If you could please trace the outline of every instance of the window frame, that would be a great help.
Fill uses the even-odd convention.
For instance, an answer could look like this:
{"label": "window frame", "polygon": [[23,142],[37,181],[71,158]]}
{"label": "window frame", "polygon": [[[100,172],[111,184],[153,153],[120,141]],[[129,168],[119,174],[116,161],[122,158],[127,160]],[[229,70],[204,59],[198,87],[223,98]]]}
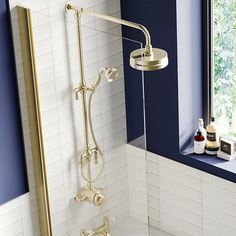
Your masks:
{"label": "window frame", "polygon": [[202,17],[203,47],[203,53],[202,57],[203,63],[203,109],[204,121],[208,124],[213,113],[213,77],[214,73],[213,66],[213,16],[213,0],[203,0],[202,3]]}
{"label": "window frame", "polygon": [[[202,0],[202,48],[203,46],[202,55],[202,61],[203,77],[202,84],[203,112],[203,117],[206,124],[210,123],[210,118],[215,115],[214,114],[214,98],[213,100],[214,92],[214,51],[214,38],[213,34],[214,26],[214,0]],[[236,144],[235,139],[227,135],[224,135],[233,141],[234,141],[236,146]]]}

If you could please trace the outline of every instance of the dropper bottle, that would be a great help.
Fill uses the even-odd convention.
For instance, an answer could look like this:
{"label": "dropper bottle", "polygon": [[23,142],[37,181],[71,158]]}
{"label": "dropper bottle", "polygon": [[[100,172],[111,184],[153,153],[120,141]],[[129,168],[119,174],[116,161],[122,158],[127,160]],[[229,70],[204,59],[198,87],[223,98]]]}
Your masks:
{"label": "dropper bottle", "polygon": [[199,118],[198,121],[198,128],[201,132],[204,137],[204,138],[206,142],[207,134],[206,129],[204,127],[204,122],[202,118]]}
{"label": "dropper bottle", "polygon": [[198,129],[194,137],[194,153],[199,154],[203,154],[205,150],[205,142],[206,144],[205,140],[204,135],[203,137],[202,132]]}

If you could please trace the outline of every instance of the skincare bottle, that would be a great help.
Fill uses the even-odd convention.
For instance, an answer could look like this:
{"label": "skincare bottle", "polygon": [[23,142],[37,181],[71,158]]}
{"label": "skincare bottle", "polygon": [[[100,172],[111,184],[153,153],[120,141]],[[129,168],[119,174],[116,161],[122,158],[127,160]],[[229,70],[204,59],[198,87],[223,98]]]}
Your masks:
{"label": "skincare bottle", "polygon": [[204,136],[203,136],[201,131],[198,129],[194,137],[194,153],[199,154],[203,154],[205,150],[205,140]]}
{"label": "skincare bottle", "polygon": [[205,150],[206,153],[210,155],[216,155],[220,145],[219,144],[219,136],[217,126],[216,126],[214,117],[211,117],[211,120],[209,126],[208,124],[206,128],[207,134],[207,140]]}
{"label": "skincare bottle", "polygon": [[206,136],[207,132],[206,134],[206,129],[204,127],[204,122],[202,118],[199,118],[198,123],[198,128],[202,133],[203,137],[204,135],[205,141],[206,143],[207,134]]}

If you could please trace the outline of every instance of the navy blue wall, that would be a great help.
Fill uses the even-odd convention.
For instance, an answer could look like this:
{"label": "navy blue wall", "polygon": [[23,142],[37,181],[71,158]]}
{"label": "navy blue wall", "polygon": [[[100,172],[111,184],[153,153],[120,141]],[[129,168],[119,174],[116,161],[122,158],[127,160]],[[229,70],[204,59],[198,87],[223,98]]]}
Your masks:
{"label": "navy blue wall", "polygon": [[[142,74],[140,71],[132,69],[129,64],[129,52],[141,47],[141,44],[132,42],[127,40],[123,40],[123,51],[125,56],[123,57],[124,63],[125,87],[126,107],[127,137],[127,141],[130,142],[144,134],[144,118],[143,107],[142,78]],[[136,31],[133,32],[133,34],[129,35],[130,31],[127,29],[123,28],[123,35],[126,35],[127,38],[130,38],[130,36],[135,36]]]}
{"label": "navy blue wall", "polygon": [[[189,1],[181,0],[147,0],[143,1],[131,0],[121,0],[121,12],[122,18],[142,24],[150,31],[153,46],[165,49],[169,55],[169,63],[168,67],[162,70],[154,72],[145,72],[145,104],[147,149],[150,151],[184,164],[215,175],[231,181],[236,182],[236,170],[232,171],[232,166],[226,168],[219,164],[219,160],[215,157],[203,156],[197,157],[193,155],[183,155],[184,149],[191,144],[192,136],[197,124],[197,120],[202,114],[202,100],[201,96],[202,84],[202,69],[203,65],[202,54],[202,37],[201,33],[202,17],[202,4],[204,0],[193,0]],[[133,48],[124,39],[123,44],[126,105],[127,127],[128,142],[143,134],[142,90],[139,78],[136,82],[132,76],[134,70],[128,64],[129,55]],[[137,30],[124,27],[122,27],[122,32],[124,37],[137,40],[144,40],[142,33]]]}
{"label": "navy blue wall", "polygon": [[[145,72],[146,127],[147,146],[148,150],[165,156],[173,155],[179,148],[178,138],[179,134],[178,125],[178,92],[177,69],[177,43],[176,20],[176,5],[174,0],[157,1],[153,0],[138,1],[134,0],[121,0],[121,6],[122,18],[143,24],[149,29],[151,35],[153,47],[157,47],[165,49],[168,53],[169,57],[169,63],[168,67],[162,70],[153,72]],[[140,129],[143,125],[143,120],[139,119],[139,123],[133,124],[129,128],[129,124],[135,117],[142,116],[141,110],[142,106],[140,99],[141,94],[136,93],[133,89],[134,80],[130,79],[133,69],[128,66],[128,63],[123,63],[127,66],[124,68],[125,78],[126,102],[127,114],[128,142],[137,137],[142,133]],[[144,40],[143,33],[123,26],[123,36],[128,38]],[[126,42],[123,42],[124,48],[124,60],[128,60],[130,51],[131,51]],[[142,85],[139,81],[135,83],[135,87]],[[142,89],[136,88],[137,92]],[[138,101],[133,98],[138,97]],[[167,141],[166,137],[169,137]]]}
{"label": "navy blue wall", "polygon": [[25,193],[28,191],[28,187],[26,167],[22,132],[19,105],[17,83],[12,38],[9,13],[8,2],[4,0],[0,1],[0,204],[1,204]]}
{"label": "navy blue wall", "polygon": [[198,125],[198,118],[203,117],[203,73],[202,64],[203,62],[202,57],[203,46],[202,42],[203,36],[202,31],[202,4],[201,0],[193,0],[189,1],[183,0],[177,0],[177,32],[178,38],[177,42],[178,64],[178,89],[179,131],[179,148],[181,153],[188,153],[193,152],[193,134],[196,130]]}

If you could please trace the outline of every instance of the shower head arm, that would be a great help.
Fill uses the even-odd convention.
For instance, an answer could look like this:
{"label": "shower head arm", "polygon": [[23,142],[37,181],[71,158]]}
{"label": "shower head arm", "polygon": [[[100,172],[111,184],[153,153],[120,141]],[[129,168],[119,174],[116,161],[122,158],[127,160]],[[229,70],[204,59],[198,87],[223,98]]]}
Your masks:
{"label": "shower head arm", "polygon": [[146,55],[150,55],[152,54],[152,50],[151,39],[149,32],[146,27],[140,24],[125,20],[111,16],[106,15],[95,12],[92,11],[87,9],[75,6],[68,2],[66,5],[66,11],[73,10],[81,14],[84,13],[91,15],[95,17],[103,19],[109,21],[117,23],[123,25],[133,28],[141,30],[144,33],[146,41],[145,49],[145,53]]}

